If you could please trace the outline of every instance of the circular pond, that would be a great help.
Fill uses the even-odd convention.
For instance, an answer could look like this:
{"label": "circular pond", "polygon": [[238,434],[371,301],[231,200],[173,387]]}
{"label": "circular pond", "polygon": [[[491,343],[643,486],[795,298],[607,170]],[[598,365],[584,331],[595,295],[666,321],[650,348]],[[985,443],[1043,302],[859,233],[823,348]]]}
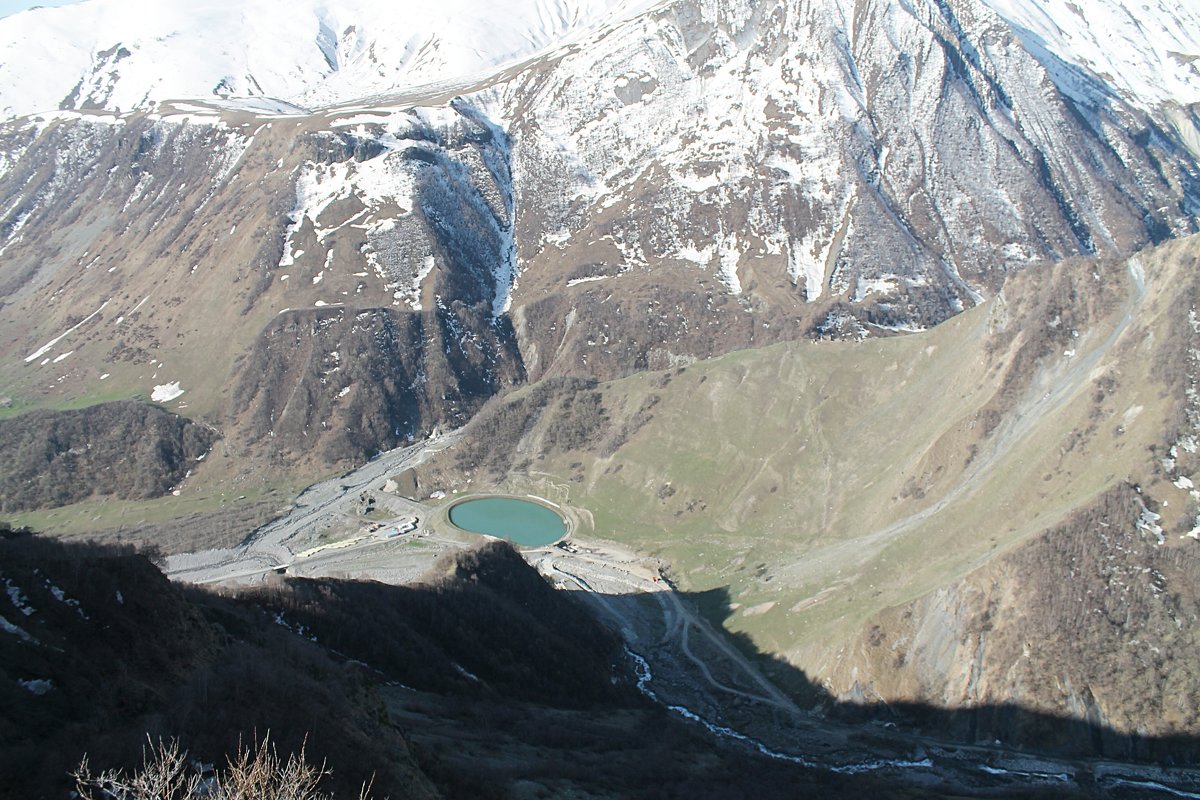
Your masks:
{"label": "circular pond", "polygon": [[451,524],[465,531],[506,539],[518,545],[531,546],[541,546],[553,543],[566,534],[567,528],[565,520],[553,510],[536,502],[508,497],[488,497],[466,500],[456,504],[448,511]]}

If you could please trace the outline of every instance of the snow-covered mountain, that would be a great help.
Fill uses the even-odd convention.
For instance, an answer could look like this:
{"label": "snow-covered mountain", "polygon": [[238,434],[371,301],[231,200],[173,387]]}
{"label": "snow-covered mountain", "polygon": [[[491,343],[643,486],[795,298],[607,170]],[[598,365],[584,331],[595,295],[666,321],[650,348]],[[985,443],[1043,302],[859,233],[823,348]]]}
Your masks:
{"label": "snow-covered mountain", "polygon": [[1012,25],[1026,50],[1042,63],[1060,91],[1082,106],[1093,108],[1108,105],[1114,97],[1134,107],[1154,113],[1157,125],[1169,130],[1196,155],[1200,156],[1200,119],[1195,108],[1200,101],[1200,6],[1189,0],[1091,0],[1085,3],[1074,0],[985,0]]}
{"label": "snow-covered mountain", "polygon": [[[1057,89],[1055,76],[1001,17],[980,2],[700,2],[674,3],[618,29],[592,47],[564,56],[552,69],[529,71],[509,84],[505,112],[513,127],[518,259],[523,290],[535,294],[566,282],[592,279],[589,289],[620,292],[644,274],[676,269],[675,284],[698,272],[758,312],[776,332],[792,318],[821,309],[828,333],[862,332],[858,321],[877,328],[924,328],[979,300],[1005,270],[1076,254],[1122,251],[1150,240],[1193,230],[1200,207],[1195,157],[1180,136],[1145,134],[1160,127],[1150,113],[1113,93],[1104,104],[1084,104]],[[668,338],[696,338],[696,325],[680,321]],[[563,275],[563,263],[587,268]]]}
{"label": "snow-covered mountain", "polygon": [[[1086,0],[985,0],[1010,23],[1026,48],[1050,69],[1060,87],[1079,99],[1096,100],[1096,93],[1115,92],[1128,101],[1153,106],[1167,102],[1187,105],[1200,102],[1200,6],[1186,0]],[[1088,74],[1097,81],[1080,81]]]}
{"label": "snow-covered mountain", "polygon": [[19,115],[62,109],[146,110],[167,99],[268,98],[305,107],[321,106],[427,84],[462,85],[574,42],[649,5],[653,0],[446,0],[434,3],[375,0],[213,0],[199,4],[184,0],[90,0],[67,7],[37,9],[0,20],[0,112]]}
{"label": "snow-covered mountain", "polygon": [[[263,97],[311,108],[435,84],[457,87],[485,79],[536,56],[576,44],[614,24],[665,3],[661,0],[448,0],[438,3],[397,3],[380,0],[217,0],[201,3],[142,0],[89,0],[66,7],[34,9],[0,21],[0,112],[21,116],[61,108],[147,109],[166,99]],[[1092,0],[1084,6],[1072,0],[986,0],[1013,28],[1024,46],[1048,68],[1060,87],[1076,98],[1094,102],[1113,92],[1134,105],[1151,107],[1170,102],[1185,106],[1200,101],[1200,10],[1177,1]],[[855,27],[856,3],[815,4],[832,8]]]}
{"label": "snow-covered mountain", "polygon": [[[101,375],[145,393],[182,382],[170,403],[232,417],[262,438],[293,426],[296,444],[351,408],[361,437],[333,451],[363,453],[465,418],[483,399],[515,381],[555,374],[607,377],[801,336],[861,337],[928,328],[998,291],[1006,272],[1079,255],[1116,255],[1197,230],[1200,213],[1200,129],[1194,108],[1194,11],[1149,5],[1138,23],[1152,32],[1102,63],[1084,44],[1104,36],[1067,5],[971,0],[630,0],[492,4],[463,0],[402,10],[374,1],[89,2],[0,20],[0,104],[12,111],[53,110],[6,122],[0,152],[0,330],[2,383],[33,397],[98,391]],[[356,378],[332,355],[366,343],[380,361],[368,370],[395,377],[384,399],[355,390]],[[200,349],[216,308],[223,309],[220,347]],[[1090,4],[1099,21],[1117,17],[1121,0]],[[282,374],[304,391],[275,391]]]}

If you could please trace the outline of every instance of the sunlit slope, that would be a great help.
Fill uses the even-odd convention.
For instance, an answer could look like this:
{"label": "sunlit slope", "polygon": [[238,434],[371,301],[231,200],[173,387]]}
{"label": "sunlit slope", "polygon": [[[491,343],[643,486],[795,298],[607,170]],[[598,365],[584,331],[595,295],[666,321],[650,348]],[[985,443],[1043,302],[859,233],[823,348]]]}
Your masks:
{"label": "sunlit slope", "polygon": [[[515,469],[499,482],[513,489],[537,490],[592,512],[595,533],[665,557],[682,586],[693,591],[728,587],[733,607],[726,627],[749,634],[760,649],[785,656],[815,675],[840,645],[870,614],[921,595],[968,573],[1121,482],[1140,481],[1147,496],[1170,500],[1162,523],[1168,530],[1185,524],[1196,502],[1153,468],[1151,446],[1166,447],[1182,414],[1185,350],[1172,332],[1200,241],[1189,240],[1127,262],[1072,262],[1014,277],[998,298],[927,333],[876,341],[796,343],[737,353],[668,373],[646,374],[599,386],[609,428],[586,448],[561,451],[547,442],[563,411],[550,406],[516,444]],[[454,485],[454,466],[448,458],[427,479]],[[482,470],[471,477],[471,488],[498,482]],[[510,446],[477,438],[458,448]],[[1167,546],[1196,546],[1171,534]]]}

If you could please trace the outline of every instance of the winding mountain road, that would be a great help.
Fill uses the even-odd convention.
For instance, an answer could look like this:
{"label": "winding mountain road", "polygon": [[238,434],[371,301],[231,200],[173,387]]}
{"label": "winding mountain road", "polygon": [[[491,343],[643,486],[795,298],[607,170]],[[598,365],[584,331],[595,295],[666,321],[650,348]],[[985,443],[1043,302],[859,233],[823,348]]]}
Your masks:
{"label": "winding mountain road", "polygon": [[[242,580],[267,574],[292,563],[299,553],[290,545],[306,533],[313,535],[336,524],[338,520],[351,512],[361,492],[374,488],[392,474],[420,465],[432,455],[454,444],[461,436],[461,430],[435,436],[419,444],[386,452],[361,467],[345,474],[316,483],[304,490],[295,500],[289,513],[257,529],[238,547],[171,556],[167,561],[166,572],[174,580],[202,584]],[[374,540],[357,546],[368,546],[378,540]]]}

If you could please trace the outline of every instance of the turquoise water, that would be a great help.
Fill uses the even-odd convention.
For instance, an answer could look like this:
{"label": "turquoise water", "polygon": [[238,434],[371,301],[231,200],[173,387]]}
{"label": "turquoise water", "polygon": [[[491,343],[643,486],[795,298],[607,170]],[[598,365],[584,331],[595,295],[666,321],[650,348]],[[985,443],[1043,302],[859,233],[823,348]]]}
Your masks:
{"label": "turquoise water", "polygon": [[527,546],[540,546],[553,543],[566,534],[566,524],[562,517],[552,510],[539,504],[514,498],[494,497],[468,500],[453,506],[449,513],[450,520],[455,526],[468,531],[506,539],[516,544]]}

